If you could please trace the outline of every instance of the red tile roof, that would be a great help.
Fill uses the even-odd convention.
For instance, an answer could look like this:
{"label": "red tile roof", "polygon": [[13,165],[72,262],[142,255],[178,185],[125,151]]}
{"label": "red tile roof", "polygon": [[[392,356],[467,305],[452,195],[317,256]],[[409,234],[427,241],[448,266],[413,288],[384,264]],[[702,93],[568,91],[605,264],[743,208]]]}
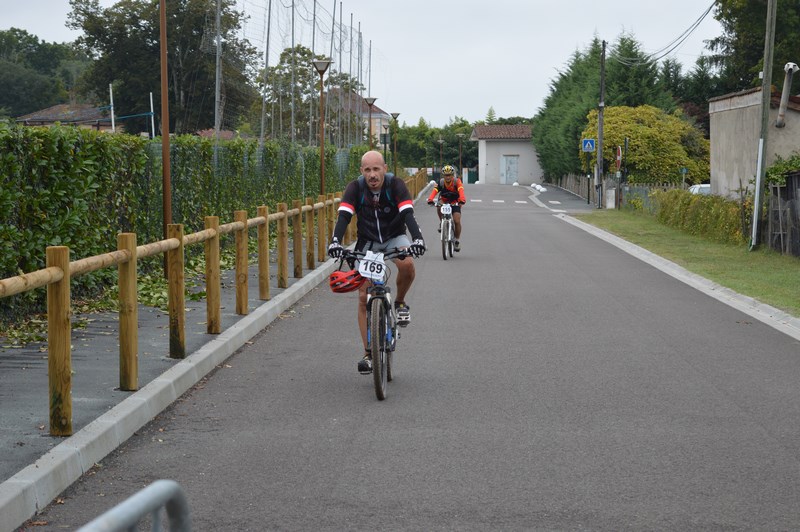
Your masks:
{"label": "red tile roof", "polygon": [[476,125],[471,136],[471,140],[528,140],[532,138],[532,126],[528,125]]}

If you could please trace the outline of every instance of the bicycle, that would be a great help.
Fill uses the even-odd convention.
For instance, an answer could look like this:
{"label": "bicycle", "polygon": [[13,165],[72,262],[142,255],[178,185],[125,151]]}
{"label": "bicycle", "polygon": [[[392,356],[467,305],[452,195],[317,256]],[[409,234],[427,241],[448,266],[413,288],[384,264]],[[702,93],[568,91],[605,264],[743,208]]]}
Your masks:
{"label": "bicycle", "polygon": [[384,400],[387,396],[387,382],[393,381],[392,368],[392,354],[395,350],[400,334],[392,298],[391,289],[388,285],[391,271],[385,261],[392,259],[401,259],[415,255],[407,249],[397,248],[383,252],[345,250],[340,260],[340,268],[346,260],[352,268],[357,260],[359,274],[370,282],[367,291],[367,341],[372,357],[372,370],[375,392],[378,400]]}
{"label": "bicycle", "polygon": [[455,234],[454,235],[455,225],[452,214],[452,208],[451,204],[438,201],[435,205],[440,211],[441,215],[440,226],[440,233],[442,245],[442,255],[444,260],[448,260],[448,255],[452,258],[454,254]]}

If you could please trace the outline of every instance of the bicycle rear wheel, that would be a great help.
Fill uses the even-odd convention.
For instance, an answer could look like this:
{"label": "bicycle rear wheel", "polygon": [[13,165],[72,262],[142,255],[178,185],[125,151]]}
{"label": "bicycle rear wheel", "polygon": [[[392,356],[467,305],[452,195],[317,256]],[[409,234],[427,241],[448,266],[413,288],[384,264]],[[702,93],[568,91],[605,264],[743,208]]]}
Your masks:
{"label": "bicycle rear wheel", "polygon": [[387,357],[388,347],[386,344],[386,332],[387,320],[386,311],[383,301],[379,298],[372,298],[369,303],[369,326],[370,336],[369,340],[372,357],[373,377],[376,396],[380,401],[386,399],[386,391],[388,364]]}

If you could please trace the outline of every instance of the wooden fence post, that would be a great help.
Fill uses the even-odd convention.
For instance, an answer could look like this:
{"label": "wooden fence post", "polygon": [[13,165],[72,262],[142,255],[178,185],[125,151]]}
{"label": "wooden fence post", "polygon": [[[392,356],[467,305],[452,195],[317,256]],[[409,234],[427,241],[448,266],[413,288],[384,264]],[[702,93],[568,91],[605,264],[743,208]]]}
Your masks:
{"label": "wooden fence post", "polygon": [[221,330],[221,276],[220,253],[219,220],[218,216],[205,216],[204,224],[205,229],[213,229],[215,234],[204,242],[205,260],[206,302],[207,325],[206,330],[208,334],[219,334]]}
{"label": "wooden fence post", "polygon": [[261,300],[270,300],[270,273],[269,256],[270,244],[269,221],[269,210],[268,206],[259,206],[257,209],[257,216],[265,219],[264,223],[258,225],[257,232],[258,264],[258,274],[259,296]]}
{"label": "wooden fence post", "polygon": [[303,264],[302,257],[303,253],[302,236],[302,212],[301,210],[302,204],[300,200],[293,200],[293,210],[298,211],[292,218],[293,234],[293,274],[294,278],[302,278],[303,274]]}
{"label": "wooden fence post", "polygon": [[306,198],[306,206],[310,208],[306,212],[305,220],[306,238],[306,265],[307,269],[312,270],[315,268],[315,246],[314,217],[313,198]]}
{"label": "wooden fence post", "polygon": [[48,371],[50,406],[50,436],[72,436],[71,363],[71,308],[69,248],[64,246],[53,246],[46,249],[46,267],[57,267],[63,271],[63,277],[59,281],[47,284],[48,349]]}
{"label": "wooden fence post", "polygon": [[325,229],[327,222],[327,216],[328,212],[325,205],[325,195],[319,195],[317,201],[318,203],[322,203],[324,205],[319,210],[317,217],[317,244],[318,258],[319,262],[324,262],[327,258],[327,250],[326,246],[327,242],[325,236]]}
{"label": "wooden fence post", "polygon": [[327,207],[328,211],[327,218],[327,227],[326,242],[330,242],[334,231],[337,216],[336,215],[337,209],[334,200],[334,194],[329,192],[328,196],[328,200],[330,203]]}
{"label": "wooden fence post", "polygon": [[287,203],[278,203],[278,209],[282,216],[278,221],[278,271],[277,286],[280,288],[288,288],[288,213]]}
{"label": "wooden fence post", "polygon": [[120,233],[118,237],[118,249],[128,251],[130,259],[119,264],[118,271],[120,341],[119,356],[119,369],[120,389],[124,391],[138,391],[138,310],[137,287],[137,239],[135,233]]}
{"label": "wooden fence post", "polygon": [[244,315],[248,314],[248,241],[247,211],[243,210],[237,210],[234,214],[234,220],[243,224],[243,228],[235,232],[236,258],[235,272],[236,276],[236,313],[240,315]]}
{"label": "wooden fence post", "polygon": [[169,357],[177,359],[184,359],[186,355],[185,334],[185,301],[184,244],[183,240],[184,232],[182,224],[168,224],[168,231],[167,235],[169,239],[177,239],[179,243],[178,247],[167,252],[168,290],[169,324]]}

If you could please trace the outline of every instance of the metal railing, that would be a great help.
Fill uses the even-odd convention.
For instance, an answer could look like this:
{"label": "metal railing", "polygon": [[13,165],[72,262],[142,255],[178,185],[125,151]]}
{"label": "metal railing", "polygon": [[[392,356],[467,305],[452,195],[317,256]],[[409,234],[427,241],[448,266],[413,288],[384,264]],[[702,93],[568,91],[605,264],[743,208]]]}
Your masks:
{"label": "metal railing", "polygon": [[175,532],[190,532],[191,526],[189,507],[183,490],[177,482],[170,480],[157,480],[148,486],[80,528],[77,532],[120,532],[137,530],[139,523],[149,515],[151,519],[151,530],[160,532],[162,521],[161,510],[165,508],[169,530]]}

